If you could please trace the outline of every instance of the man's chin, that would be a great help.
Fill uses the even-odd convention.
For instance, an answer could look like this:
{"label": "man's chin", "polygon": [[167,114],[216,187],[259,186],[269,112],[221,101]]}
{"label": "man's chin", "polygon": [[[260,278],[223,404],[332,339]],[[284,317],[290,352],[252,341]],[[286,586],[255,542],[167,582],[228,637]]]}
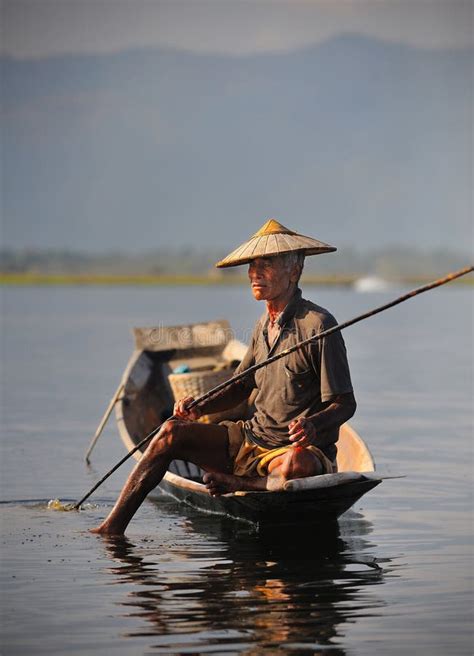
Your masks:
{"label": "man's chin", "polygon": [[252,292],[255,299],[255,300],[259,301],[261,300],[265,300],[265,293],[263,289],[259,288],[252,288]]}

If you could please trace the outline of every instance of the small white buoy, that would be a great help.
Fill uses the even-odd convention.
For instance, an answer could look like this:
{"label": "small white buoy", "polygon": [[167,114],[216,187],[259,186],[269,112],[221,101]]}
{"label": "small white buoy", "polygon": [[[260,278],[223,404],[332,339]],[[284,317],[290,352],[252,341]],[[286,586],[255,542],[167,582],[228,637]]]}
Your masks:
{"label": "small white buoy", "polygon": [[375,276],[365,276],[360,278],[355,281],[353,286],[356,291],[365,293],[370,292],[374,292],[385,291],[390,289],[391,285],[388,281],[383,278],[373,275]]}

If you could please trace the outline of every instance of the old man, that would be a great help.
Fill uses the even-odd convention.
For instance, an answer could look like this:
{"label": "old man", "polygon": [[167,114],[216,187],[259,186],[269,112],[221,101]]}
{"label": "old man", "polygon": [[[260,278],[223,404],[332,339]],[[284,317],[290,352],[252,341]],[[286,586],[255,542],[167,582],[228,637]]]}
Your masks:
{"label": "old man", "polygon": [[[113,509],[101,525],[91,531],[106,534],[122,534],[148,493],[158,485],[172,460],[187,460],[206,470],[204,481],[211,495],[241,490],[281,490],[287,480],[335,472],[339,427],[353,415],[356,408],[343,339],[339,331],[330,336],[311,343],[259,370],[204,404],[188,411],[187,407],[193,399],[189,397],[175,403],[174,413],[180,419],[165,422],[131,473]],[[306,256],[335,251],[335,247],[297,233],[271,219],[250,239],[215,266],[226,267],[248,264],[248,274],[254,299],[266,303],[266,311],[255,327],[249,348],[237,371],[242,371],[293,345],[335,325],[335,319],[327,310],[303,298],[298,285]],[[198,421],[200,415],[218,412],[238,405],[253,393],[255,412],[250,420],[207,425]]]}

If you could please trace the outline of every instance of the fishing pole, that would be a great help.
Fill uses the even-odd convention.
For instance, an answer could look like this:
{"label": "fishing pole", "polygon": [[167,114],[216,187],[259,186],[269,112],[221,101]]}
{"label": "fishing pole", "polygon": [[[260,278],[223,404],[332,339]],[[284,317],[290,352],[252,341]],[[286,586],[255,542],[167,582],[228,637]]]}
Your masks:
{"label": "fishing pole", "polygon": [[[330,328],[300,342],[249,368],[218,385],[190,403],[187,407],[188,411],[203,403],[226,388],[231,386],[264,367],[292,353],[305,345],[319,340],[397,305],[420,294],[441,286],[473,271],[474,266],[469,266],[449,274],[444,277],[413,290],[392,301]],[[72,508],[77,510],[93,493],[106,480],[123,464],[157,434],[165,422],[178,419],[177,415],[173,415],[156,427],[94,485]]]}

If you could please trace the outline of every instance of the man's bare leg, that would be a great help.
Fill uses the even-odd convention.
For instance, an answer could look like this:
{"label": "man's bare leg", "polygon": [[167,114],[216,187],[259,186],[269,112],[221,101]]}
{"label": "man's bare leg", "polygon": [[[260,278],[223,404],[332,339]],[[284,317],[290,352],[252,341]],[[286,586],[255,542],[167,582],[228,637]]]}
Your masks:
{"label": "man's bare leg", "polygon": [[232,467],[228,452],[228,432],[224,426],[193,422],[174,421],[166,422],[158,434],[153,438],[145,452],[130,474],[122,490],[116,503],[106,519],[96,528],[90,530],[94,533],[121,535],[149,492],[157,486],[166,472],[170,463],[174,459],[187,460],[207,470],[226,472],[232,471]]}
{"label": "man's bare leg", "polygon": [[213,471],[204,475],[204,481],[211,495],[218,496],[222,494],[241,490],[252,491],[279,491],[283,490],[285,482],[297,478],[319,475],[323,473],[322,464],[315,454],[303,448],[297,447],[270,461],[268,475],[264,477],[259,476],[249,477],[237,476]]}

